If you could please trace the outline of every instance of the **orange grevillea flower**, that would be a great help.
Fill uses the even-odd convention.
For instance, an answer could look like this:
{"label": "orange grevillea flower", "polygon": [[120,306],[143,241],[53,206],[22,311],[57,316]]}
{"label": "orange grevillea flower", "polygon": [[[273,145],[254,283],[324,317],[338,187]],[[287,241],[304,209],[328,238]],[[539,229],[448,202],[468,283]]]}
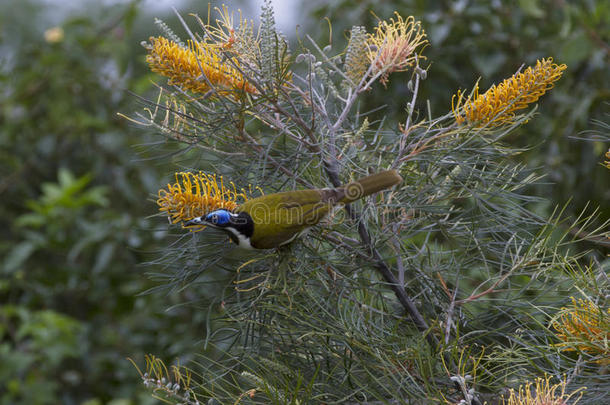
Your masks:
{"label": "orange grevillea flower", "polygon": [[219,181],[216,176],[204,173],[179,172],[175,174],[176,183],[168,184],[167,188],[159,189],[157,202],[160,211],[165,212],[173,223],[189,220],[206,214],[214,210],[222,208],[233,211],[239,204],[248,200],[248,194],[244,189],[238,190],[232,182],[226,187],[221,176]]}
{"label": "orange grevillea flower", "polygon": [[606,167],[609,169],[610,169],[610,148],[605,154],[606,159],[608,159],[608,160],[604,162]]}
{"label": "orange grevillea flower", "polygon": [[404,71],[413,66],[417,58],[417,49],[427,44],[426,35],[424,31],[421,27],[421,23],[410,16],[405,19],[395,11],[396,19],[391,18],[389,22],[385,21],[380,21],[374,32],[368,35],[369,51],[368,56],[371,63],[375,63],[372,74],[383,72],[380,80],[384,85],[387,83],[389,74],[393,72]]}
{"label": "orange grevillea flower", "polygon": [[237,91],[244,91],[250,93],[256,93],[256,89],[245,79],[240,71],[235,67],[239,65],[236,58],[230,59],[224,56],[221,49],[222,45],[200,42],[187,41],[188,47],[184,47],[164,37],[151,37],[147,46],[148,52],[146,60],[151,70],[169,78],[169,83],[178,86],[195,93],[206,93],[211,90],[210,83],[221,95]]}
{"label": "orange grevillea flower", "polygon": [[[557,384],[551,384],[549,375],[544,378],[537,378],[534,383],[528,382],[520,386],[517,391],[510,389],[508,399],[502,398],[502,405],[559,405],[576,404],[582,395],[582,393],[586,388],[580,388],[571,393],[566,393],[566,387],[567,383],[565,379]],[[580,393],[578,398],[571,398]]]}
{"label": "orange grevillea flower", "polygon": [[554,64],[552,58],[537,60],[535,67],[528,67],[524,72],[515,74],[498,85],[494,85],[483,94],[479,94],[478,83],[470,96],[464,100],[464,95],[460,90],[452,99],[452,108],[455,119],[460,124],[466,123],[480,127],[486,126],[491,127],[513,123],[515,119],[515,112],[525,108],[530,104],[535,102],[546,92],[554,87],[554,83],[559,79],[566,68],[565,64],[560,65]]}
{"label": "orange grevillea flower", "polygon": [[552,322],[553,328],[557,330],[557,336],[562,342],[556,345],[568,351],[579,350],[594,355],[602,355],[602,362],[606,363],[610,363],[610,308],[603,310],[593,302],[589,300],[576,299],[571,297],[572,304],[571,308],[562,308],[561,312],[558,318]]}

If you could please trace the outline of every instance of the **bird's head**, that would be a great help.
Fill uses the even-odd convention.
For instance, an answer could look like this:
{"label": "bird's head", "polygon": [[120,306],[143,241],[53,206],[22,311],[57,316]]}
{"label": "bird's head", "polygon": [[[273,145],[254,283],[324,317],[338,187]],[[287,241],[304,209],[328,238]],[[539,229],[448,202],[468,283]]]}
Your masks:
{"label": "bird's head", "polygon": [[225,209],[219,209],[207,214],[207,215],[194,218],[184,223],[187,226],[193,226],[198,225],[209,226],[217,228],[225,228],[231,225],[233,217],[237,217],[238,216]]}
{"label": "bird's head", "polygon": [[234,213],[225,209],[218,209],[204,216],[194,218],[185,222],[184,226],[208,226],[222,230],[228,233],[232,240],[241,247],[251,248],[250,239],[254,230],[254,225],[251,217],[246,212]]}

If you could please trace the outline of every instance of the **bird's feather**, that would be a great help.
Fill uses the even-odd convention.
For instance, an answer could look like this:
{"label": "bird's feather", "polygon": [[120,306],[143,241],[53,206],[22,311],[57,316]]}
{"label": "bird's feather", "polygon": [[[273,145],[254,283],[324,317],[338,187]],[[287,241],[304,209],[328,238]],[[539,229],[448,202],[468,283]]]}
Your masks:
{"label": "bird's feather", "polygon": [[349,203],[397,184],[403,180],[395,170],[388,170],[364,178],[335,189],[319,189],[288,191],[262,196],[248,201],[236,209],[236,213],[245,212],[251,217],[253,224],[253,233],[250,238],[251,243],[254,248],[264,249],[276,247],[289,242],[297,235],[307,228],[316,224],[327,215],[334,206],[340,203]]}

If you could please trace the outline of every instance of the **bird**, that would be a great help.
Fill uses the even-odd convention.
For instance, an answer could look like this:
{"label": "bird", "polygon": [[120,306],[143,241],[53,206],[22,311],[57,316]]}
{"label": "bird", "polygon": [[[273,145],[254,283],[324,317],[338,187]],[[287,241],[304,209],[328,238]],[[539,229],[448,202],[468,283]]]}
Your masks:
{"label": "bird", "polygon": [[296,190],[264,195],[247,201],[233,210],[219,209],[184,222],[184,226],[209,226],[226,232],[232,241],[241,248],[252,249],[271,249],[290,243],[310,227],[315,225],[327,215],[337,204],[347,204],[372,194],[389,188],[402,182],[402,178],[396,170],[386,170],[336,188],[331,188]]}

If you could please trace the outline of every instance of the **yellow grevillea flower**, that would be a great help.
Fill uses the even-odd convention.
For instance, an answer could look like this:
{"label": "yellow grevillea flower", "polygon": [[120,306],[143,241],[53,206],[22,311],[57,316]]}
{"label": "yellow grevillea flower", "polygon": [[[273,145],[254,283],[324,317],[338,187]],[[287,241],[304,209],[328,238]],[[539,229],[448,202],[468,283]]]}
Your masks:
{"label": "yellow grevillea flower", "polygon": [[[520,386],[517,391],[509,389],[509,399],[502,398],[502,405],[567,405],[569,400],[571,404],[576,404],[579,400],[586,388],[580,388],[569,394],[566,393],[566,387],[567,383],[565,379],[557,384],[550,384],[550,376],[543,378],[537,378],[533,384],[530,382]],[[579,398],[571,399],[579,393]]]}
{"label": "yellow grevillea flower", "polygon": [[216,176],[204,173],[179,172],[175,174],[176,183],[167,185],[167,189],[159,189],[157,202],[160,211],[165,212],[173,223],[189,220],[206,214],[214,210],[222,208],[233,211],[239,204],[248,200],[248,195],[244,189],[238,191],[232,181],[229,187],[224,186],[222,175],[219,182]]}
{"label": "yellow grevillea flower", "polygon": [[238,10],[239,15],[237,23],[234,17],[234,13],[229,11],[228,7],[223,4],[221,10],[217,7],[214,8],[218,16],[214,25],[210,24],[209,10],[208,13],[208,23],[206,24],[206,30],[210,37],[226,51],[235,52],[239,57],[240,61],[250,64],[254,64],[260,53],[259,45],[260,41],[259,36],[259,32],[255,29],[253,21],[249,21],[243,17],[240,10]]}
{"label": "yellow grevillea flower", "polygon": [[179,390],[184,396],[184,393],[191,395],[194,393],[191,387],[192,379],[191,371],[187,368],[178,364],[171,365],[170,369],[161,359],[151,354],[145,355],[146,366],[144,372],[140,368],[132,359],[128,359],[136,369],[142,379],[144,386],[153,390],[156,394],[163,393],[169,396],[175,396]]}
{"label": "yellow grevillea flower", "polygon": [[606,167],[609,169],[610,169],[610,148],[605,154],[606,159],[608,159],[608,160],[604,162]]}
{"label": "yellow grevillea flower", "polygon": [[427,43],[425,31],[421,27],[421,23],[410,16],[405,19],[395,11],[396,19],[391,18],[389,22],[385,21],[380,21],[374,32],[368,35],[369,51],[368,56],[371,63],[376,63],[373,67],[373,74],[383,71],[380,81],[385,85],[387,83],[389,74],[393,72],[406,70],[413,65],[416,60],[416,51],[418,47],[423,46]]}
{"label": "yellow grevillea flower", "polygon": [[47,29],[44,33],[44,38],[47,43],[54,44],[63,41],[64,37],[64,31],[62,27],[57,26]]}
{"label": "yellow grevillea flower", "polygon": [[207,77],[212,86],[222,94],[238,91],[245,91],[251,93],[256,93],[256,89],[245,80],[241,72],[235,67],[238,63],[236,59],[229,60],[223,56],[221,49],[222,45],[199,42],[187,41],[189,47],[183,47],[173,41],[163,37],[151,37],[146,60],[151,70],[169,78],[169,83],[197,93],[207,93],[211,89],[203,74]]}
{"label": "yellow grevillea flower", "polygon": [[552,326],[557,330],[557,337],[563,341],[556,345],[568,351],[579,349],[578,350],[594,355],[602,355],[602,363],[610,363],[610,307],[605,311],[593,302],[589,300],[576,299],[571,296],[572,308],[562,308],[562,311],[558,318],[552,322]]}
{"label": "yellow grevillea flower", "polygon": [[537,60],[535,67],[528,67],[524,72],[516,74],[498,85],[494,85],[482,95],[479,94],[478,83],[470,96],[464,100],[464,95],[460,90],[452,99],[452,108],[456,121],[460,124],[466,123],[481,127],[486,126],[493,127],[514,122],[516,111],[526,108],[530,104],[535,102],[547,91],[553,88],[555,82],[559,79],[566,68],[565,64],[560,65],[554,64],[552,58]]}

